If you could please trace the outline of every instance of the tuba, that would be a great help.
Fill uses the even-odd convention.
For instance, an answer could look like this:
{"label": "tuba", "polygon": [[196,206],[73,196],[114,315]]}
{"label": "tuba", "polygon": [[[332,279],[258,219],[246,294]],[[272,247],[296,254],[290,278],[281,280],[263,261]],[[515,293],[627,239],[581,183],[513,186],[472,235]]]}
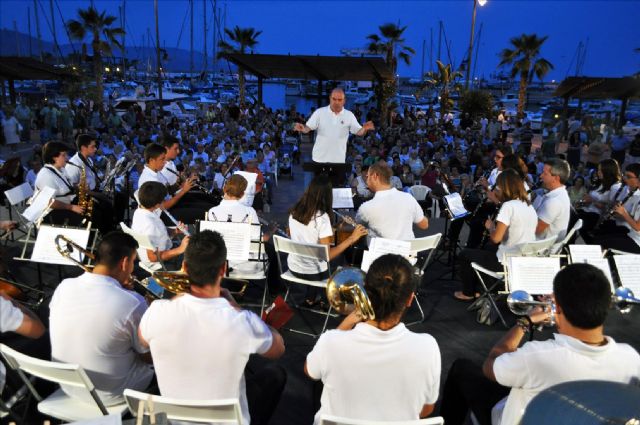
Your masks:
{"label": "tuba", "polygon": [[352,267],[339,268],[327,281],[327,297],[331,307],[341,314],[347,314],[351,312],[354,307],[366,321],[375,319],[375,314],[368,296],[364,287],[365,273],[358,268]]}

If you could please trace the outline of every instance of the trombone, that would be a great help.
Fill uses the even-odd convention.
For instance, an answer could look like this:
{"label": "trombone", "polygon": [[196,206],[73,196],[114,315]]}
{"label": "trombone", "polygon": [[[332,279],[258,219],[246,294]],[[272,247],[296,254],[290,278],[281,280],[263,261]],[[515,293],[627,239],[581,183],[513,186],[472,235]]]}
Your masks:
{"label": "trombone", "polygon": [[72,256],[74,250],[77,251],[92,261],[95,261],[95,255],[91,252],[72,240],[60,234],[56,236],[55,240],[56,248],[60,255],[82,268],[86,272],[93,272],[93,266],[84,264],[82,261],[77,259]]}

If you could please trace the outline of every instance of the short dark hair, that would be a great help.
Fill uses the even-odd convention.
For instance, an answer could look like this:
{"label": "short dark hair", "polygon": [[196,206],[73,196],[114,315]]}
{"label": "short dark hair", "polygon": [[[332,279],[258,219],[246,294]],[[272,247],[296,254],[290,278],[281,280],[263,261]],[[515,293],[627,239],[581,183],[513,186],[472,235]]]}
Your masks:
{"label": "short dark hair", "polygon": [[96,145],[96,147],[99,147],[98,142],[96,137],[86,133],[84,134],[79,134],[76,138],[76,146],[78,150],[78,152],[82,146],[87,147],[92,143],[90,142],[95,141]]}
{"label": "short dark hair", "polygon": [[221,235],[217,232],[205,230],[191,237],[188,245],[184,253],[184,261],[186,265],[188,277],[191,285],[200,287],[216,282],[222,268],[226,261],[227,253],[225,242]]}
{"label": "short dark hair", "polygon": [[96,264],[107,266],[110,270],[117,266],[123,258],[132,256],[138,247],[139,246],[137,242],[132,236],[121,231],[113,231],[106,234],[100,241],[97,247],[95,258]]}
{"label": "short dark hair", "polygon": [[156,143],[152,143],[147,145],[144,151],[144,157],[145,163],[148,163],[151,159],[155,159],[166,153],[165,147]]}
{"label": "short dark hair", "polygon": [[625,167],[625,171],[628,172],[633,173],[636,177],[640,177],[640,163],[636,163],[638,162],[629,164]]}
{"label": "short dark hair", "polygon": [[573,326],[583,329],[593,329],[602,325],[606,319],[611,301],[611,287],[607,278],[601,270],[592,265],[584,263],[577,263],[566,266],[556,274],[553,283],[553,287],[556,303],[560,306],[565,317]]}
{"label": "short dark hair", "polygon": [[180,140],[176,137],[168,133],[163,133],[159,138],[158,136],[157,142],[163,146],[167,149],[171,147],[175,144],[180,144]]}
{"label": "short dark hair", "polygon": [[58,157],[62,152],[68,152],[70,147],[60,142],[54,141],[50,141],[45,144],[42,149],[42,157],[45,164],[54,164],[54,158]]}
{"label": "short dark hair", "polygon": [[415,291],[416,285],[411,264],[402,256],[395,254],[386,254],[376,259],[370,266],[365,279],[365,289],[371,302],[375,314],[376,320],[385,320],[392,316],[403,312],[406,307],[406,303],[410,296]]}
{"label": "short dark hair", "polygon": [[159,182],[153,181],[147,181],[139,188],[138,193],[138,200],[140,204],[143,208],[150,208],[162,202],[167,194],[167,189],[165,185]]}

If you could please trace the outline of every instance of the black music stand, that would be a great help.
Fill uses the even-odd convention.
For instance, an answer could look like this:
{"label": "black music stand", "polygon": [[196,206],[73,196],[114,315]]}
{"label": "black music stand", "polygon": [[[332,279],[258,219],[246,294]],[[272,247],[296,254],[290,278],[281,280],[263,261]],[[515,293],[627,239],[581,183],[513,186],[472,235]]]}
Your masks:
{"label": "black music stand", "polygon": [[340,163],[320,163],[313,161],[303,163],[303,171],[312,172],[316,175],[324,174],[328,176],[332,183],[333,187],[341,187],[345,184],[347,170],[350,168],[350,164]]}
{"label": "black music stand", "polygon": [[[464,212],[455,215],[446,197],[442,198],[446,213],[445,216],[444,236],[441,240],[441,252],[437,259],[439,259],[446,254],[447,258],[445,265],[451,265],[450,270],[446,271],[435,279],[433,280],[455,280],[456,272],[457,253],[459,248],[461,248],[459,244],[459,237],[454,240],[448,239],[449,221],[453,222],[464,218],[471,214],[470,212],[465,210]],[[444,246],[446,240],[449,240],[449,247]],[[450,278],[446,279],[443,278],[451,273]]]}

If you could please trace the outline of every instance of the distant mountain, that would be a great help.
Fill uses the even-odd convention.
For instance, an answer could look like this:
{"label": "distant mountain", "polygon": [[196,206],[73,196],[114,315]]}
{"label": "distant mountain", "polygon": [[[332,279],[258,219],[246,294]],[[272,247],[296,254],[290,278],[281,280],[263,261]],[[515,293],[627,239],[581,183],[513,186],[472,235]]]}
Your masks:
{"label": "distant mountain", "polygon": [[[29,56],[31,50],[33,57],[40,58],[40,44],[43,52],[50,54],[57,58],[60,54],[56,50],[53,42],[44,40],[40,43],[36,38],[23,33],[8,29],[0,29],[0,56]],[[143,71],[149,67],[155,70],[156,62],[156,55],[155,48],[146,48],[133,43],[125,47],[127,60],[139,60],[138,70]],[[190,66],[190,50],[175,48],[167,48],[168,60],[162,60],[162,66],[168,72],[189,72]],[[82,50],[82,43],[73,41],[73,44],[60,44],[59,49],[65,57],[75,51],[79,54]],[[194,51],[194,72],[203,71],[204,55],[198,51]],[[228,69],[226,61],[218,60],[218,69]],[[208,70],[212,72],[212,59],[210,54],[207,59]],[[117,58],[121,56],[120,50],[113,52]],[[90,42],[87,42],[88,53],[91,54]]]}

